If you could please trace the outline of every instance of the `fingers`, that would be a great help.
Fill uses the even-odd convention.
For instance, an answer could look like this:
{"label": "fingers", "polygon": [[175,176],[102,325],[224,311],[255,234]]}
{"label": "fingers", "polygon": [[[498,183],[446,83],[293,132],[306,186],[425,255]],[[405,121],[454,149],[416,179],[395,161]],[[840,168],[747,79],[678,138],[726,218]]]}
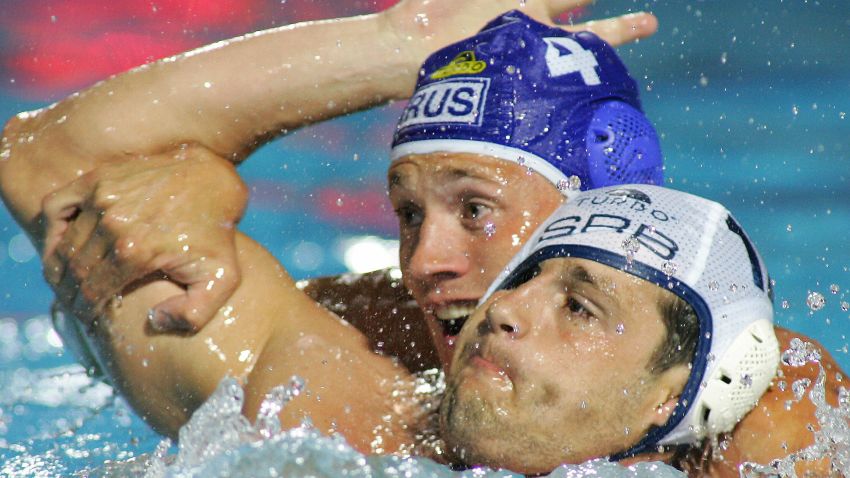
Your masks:
{"label": "fingers", "polygon": [[89,183],[89,178],[82,176],[65,187],[46,196],[42,202],[42,211],[45,223],[45,233],[42,257],[51,256],[67,229],[69,224],[80,210],[80,206],[86,197],[85,193],[88,189],[84,184]]}
{"label": "fingers", "polygon": [[[85,258],[78,255],[79,250],[87,243],[97,225],[99,217],[96,213],[88,212],[81,214],[70,223],[63,226],[53,226],[53,230],[64,228],[63,232],[49,247],[45,247],[45,255],[43,259],[44,275],[48,283],[55,287],[61,282],[66,275],[80,274],[85,276],[85,269],[79,268],[77,263],[72,264],[73,260],[88,262]],[[68,268],[73,268],[73,272],[69,274]],[[90,246],[89,253],[93,252]]]}
{"label": "fingers", "polygon": [[[151,265],[153,254],[147,249],[134,247],[133,239],[119,239],[114,243],[110,242],[110,247],[101,249],[102,253],[101,259],[90,265],[87,277],[79,284],[80,290],[79,294],[92,304],[96,304],[95,310],[101,310],[108,301],[120,295],[127,286],[155,271]],[[81,254],[86,254],[90,257],[94,257],[94,254],[89,254],[85,251],[81,251]]]}
{"label": "fingers", "polygon": [[219,261],[208,259],[204,261],[188,263],[182,266],[161,268],[169,270],[169,280],[186,285],[185,293],[168,299],[155,306],[151,311],[149,318],[152,327],[159,331],[197,331],[214,317],[219,309],[224,306],[229,298],[239,285],[240,276],[235,262]]}
{"label": "fingers", "polygon": [[613,46],[620,46],[652,35],[657,31],[658,25],[658,21],[656,17],[650,13],[644,12],[638,12],[608,19],[583,23],[564,27],[568,31],[579,31],[586,30],[595,34]]}

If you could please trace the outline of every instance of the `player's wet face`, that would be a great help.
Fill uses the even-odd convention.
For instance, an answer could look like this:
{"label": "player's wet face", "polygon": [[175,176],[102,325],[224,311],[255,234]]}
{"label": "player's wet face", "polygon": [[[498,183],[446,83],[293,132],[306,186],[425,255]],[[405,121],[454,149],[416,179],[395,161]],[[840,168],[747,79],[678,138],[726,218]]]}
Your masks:
{"label": "player's wet face", "polygon": [[398,217],[400,228],[400,262],[405,283],[425,313],[441,359],[447,366],[451,359],[454,341],[462,325],[490,284],[526,239],[537,227],[563,201],[563,195],[544,178],[522,166],[499,159],[470,154],[436,153],[408,156],[394,162],[388,174],[390,200]]}
{"label": "player's wet face", "polygon": [[687,366],[679,366],[656,375],[647,369],[666,332],[658,303],[670,292],[624,272],[587,260],[562,258],[544,261],[533,278],[511,290],[498,291],[475,311],[460,334],[441,411],[442,436],[459,461],[472,465],[484,463],[526,473],[548,472],[562,462],[578,462],[624,450],[636,443],[651,426],[665,423],[688,376]]}

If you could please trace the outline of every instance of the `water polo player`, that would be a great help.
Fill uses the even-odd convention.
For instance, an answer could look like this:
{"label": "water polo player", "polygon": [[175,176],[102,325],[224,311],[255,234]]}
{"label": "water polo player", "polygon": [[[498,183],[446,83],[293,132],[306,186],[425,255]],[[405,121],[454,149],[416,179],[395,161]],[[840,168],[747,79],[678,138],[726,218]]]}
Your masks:
{"label": "water polo player", "polygon": [[390,200],[399,217],[401,270],[404,282],[425,314],[443,364],[450,362],[451,344],[466,318],[495,276],[532,230],[565,199],[579,190],[625,183],[661,184],[663,161],[655,131],[640,109],[637,85],[611,46],[587,32],[572,34],[537,22],[514,10],[494,20],[476,35],[432,54],[421,68],[417,88],[399,120],[392,147],[393,162],[388,172]]}
{"label": "water polo player", "polygon": [[461,334],[442,409],[442,435],[459,459],[470,464],[500,463],[509,469],[529,473],[547,472],[563,462],[577,462],[604,456],[621,459],[665,447],[694,446],[730,430],[752,409],[772,380],[779,364],[779,347],[773,331],[773,313],[767,271],[757,251],[734,217],[721,205],[687,193],[646,185],[624,185],[583,192],[558,209],[534,234],[496,282]]}

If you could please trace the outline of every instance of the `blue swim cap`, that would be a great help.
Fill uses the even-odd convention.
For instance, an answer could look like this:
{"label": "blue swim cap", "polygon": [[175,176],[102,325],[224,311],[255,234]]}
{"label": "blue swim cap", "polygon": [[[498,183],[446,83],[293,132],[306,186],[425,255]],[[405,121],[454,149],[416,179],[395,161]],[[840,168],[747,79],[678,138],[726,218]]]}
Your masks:
{"label": "blue swim cap", "polygon": [[589,32],[571,33],[542,24],[517,11],[511,11],[495,19],[474,36],[444,48],[431,55],[422,66],[416,90],[400,118],[393,141],[392,160],[411,154],[439,152],[460,152],[482,154],[516,162],[537,171],[562,190],[575,185],[573,175],[581,181],[580,189],[588,189],[623,183],[662,184],[662,157],[656,132],[641,111],[637,85],[611,46]]}

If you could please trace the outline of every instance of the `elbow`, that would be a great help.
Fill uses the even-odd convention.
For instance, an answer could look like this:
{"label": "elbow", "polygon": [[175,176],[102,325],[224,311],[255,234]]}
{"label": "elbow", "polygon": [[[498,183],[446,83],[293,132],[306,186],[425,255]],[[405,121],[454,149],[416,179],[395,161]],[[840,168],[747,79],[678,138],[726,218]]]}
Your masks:
{"label": "elbow", "polygon": [[0,139],[0,179],[4,193],[13,183],[15,170],[20,169],[21,157],[25,155],[27,145],[36,141],[37,119],[41,110],[27,112],[22,112],[8,119],[4,125]]}
{"label": "elbow", "polygon": [[24,120],[20,118],[20,115],[16,115],[8,120],[3,127],[2,132],[2,136],[0,136],[0,179],[5,178],[5,172],[8,168],[12,154],[12,145],[16,142]]}
{"label": "elbow", "polygon": [[18,156],[16,149],[16,145],[22,141],[23,133],[26,129],[27,118],[24,115],[28,113],[22,113],[9,119],[3,127],[2,134],[0,137],[0,193],[7,206],[11,209],[10,200],[13,195],[13,187],[19,182],[15,176],[16,169],[14,164],[17,160]]}
{"label": "elbow", "polygon": [[0,195],[6,207],[21,225],[29,229],[36,213],[30,205],[33,201],[33,189],[29,182],[30,177],[38,172],[32,161],[25,160],[35,141],[37,129],[37,112],[23,112],[9,119],[4,125],[0,139]]}

